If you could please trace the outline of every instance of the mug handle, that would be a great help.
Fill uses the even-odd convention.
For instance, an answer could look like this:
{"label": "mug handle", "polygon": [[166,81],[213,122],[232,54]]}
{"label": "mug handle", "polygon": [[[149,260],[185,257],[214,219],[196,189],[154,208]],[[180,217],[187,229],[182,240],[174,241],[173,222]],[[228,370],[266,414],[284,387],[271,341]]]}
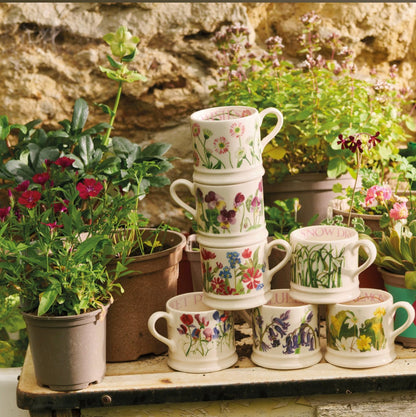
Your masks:
{"label": "mug handle", "polygon": [[175,351],[175,343],[171,340],[169,339],[157,332],[156,327],[156,323],[159,319],[163,318],[166,319],[167,323],[169,324],[171,320],[171,316],[166,312],[162,311],[157,311],[159,312],[155,312],[149,317],[148,322],[148,328],[151,334],[157,339],[163,343],[167,345],[172,352]]}
{"label": "mug handle", "polygon": [[407,319],[404,324],[392,332],[392,340],[396,340],[395,339],[398,335],[409,327],[413,322],[415,318],[415,311],[413,307],[410,303],[404,301],[400,301],[393,304],[391,312],[391,316],[393,319],[395,313],[398,308],[402,308],[406,310],[408,315]]}
{"label": "mug handle", "polygon": [[261,126],[263,120],[266,115],[271,114],[275,114],[277,117],[277,123],[273,130],[261,140],[261,149],[262,153],[265,147],[277,134],[280,130],[283,124],[283,117],[282,113],[278,110],[274,108],[270,107],[265,109],[259,113],[258,118],[259,126]]}
{"label": "mug handle", "polygon": [[354,243],[351,248],[351,250],[354,250],[363,247],[363,248],[366,253],[368,257],[366,261],[361,265],[357,268],[356,273],[353,275],[355,276],[359,274],[369,267],[374,261],[376,257],[377,253],[377,251],[376,247],[374,243],[368,240],[362,239],[358,240],[360,241]]}
{"label": "mug handle", "polygon": [[196,209],[191,207],[180,199],[177,194],[176,190],[177,186],[182,185],[186,186],[189,190],[191,194],[195,197],[194,187],[193,183],[185,179],[178,179],[174,181],[173,181],[171,185],[170,186],[170,194],[173,200],[181,207],[188,211],[195,217],[196,217]]}
{"label": "mug handle", "polygon": [[290,244],[286,240],[280,239],[275,239],[268,243],[265,248],[266,250],[266,257],[268,258],[270,254],[273,247],[279,245],[283,246],[286,252],[284,258],[276,265],[272,269],[267,272],[266,281],[269,285],[274,274],[284,267],[291,258],[292,252],[292,248]]}

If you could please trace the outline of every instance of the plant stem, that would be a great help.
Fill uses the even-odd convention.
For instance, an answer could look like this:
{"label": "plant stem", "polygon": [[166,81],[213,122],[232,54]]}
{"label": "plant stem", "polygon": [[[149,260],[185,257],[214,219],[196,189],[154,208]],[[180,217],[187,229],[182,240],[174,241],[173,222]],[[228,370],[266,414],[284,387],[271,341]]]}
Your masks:
{"label": "plant stem", "polygon": [[348,228],[350,226],[352,210],[354,202],[355,193],[358,180],[359,173],[361,161],[361,155],[357,149],[357,155],[356,153],[357,159],[357,174],[354,183],[353,191],[350,204],[349,213],[347,224]]}
{"label": "plant stem", "polygon": [[103,143],[104,146],[108,146],[109,142],[110,133],[112,129],[116,115],[121,95],[123,83],[123,81],[119,81],[118,89],[114,105],[112,112],[113,112],[111,117],[110,119],[110,123],[111,127],[109,127],[104,138]]}

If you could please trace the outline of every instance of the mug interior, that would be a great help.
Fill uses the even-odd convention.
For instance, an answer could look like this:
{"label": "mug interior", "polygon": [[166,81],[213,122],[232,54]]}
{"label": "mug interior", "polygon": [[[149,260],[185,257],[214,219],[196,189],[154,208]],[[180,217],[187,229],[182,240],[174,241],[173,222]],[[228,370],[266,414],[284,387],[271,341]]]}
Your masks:
{"label": "mug interior", "polygon": [[203,312],[207,312],[209,311],[214,312],[217,310],[204,304],[202,300],[203,296],[203,292],[191,292],[193,293],[182,294],[174,297],[167,301],[167,305],[171,310],[180,313],[186,312],[187,313],[193,313],[197,314]]}
{"label": "mug interior", "polygon": [[321,225],[311,226],[301,228],[296,230],[291,233],[291,238],[304,243],[317,242],[332,243],[336,241],[341,241],[348,240],[357,236],[358,234],[354,229],[341,226]]}
{"label": "mug interior", "polygon": [[368,289],[360,289],[360,296],[353,300],[345,303],[339,303],[342,305],[349,305],[347,306],[356,305],[372,305],[382,303],[389,300],[391,296],[388,292],[382,290]]}
{"label": "mug interior", "polygon": [[221,107],[202,110],[197,112],[192,115],[192,120],[207,121],[218,121],[231,120],[238,119],[250,116],[256,112],[256,109],[248,107],[232,106],[228,107]]}

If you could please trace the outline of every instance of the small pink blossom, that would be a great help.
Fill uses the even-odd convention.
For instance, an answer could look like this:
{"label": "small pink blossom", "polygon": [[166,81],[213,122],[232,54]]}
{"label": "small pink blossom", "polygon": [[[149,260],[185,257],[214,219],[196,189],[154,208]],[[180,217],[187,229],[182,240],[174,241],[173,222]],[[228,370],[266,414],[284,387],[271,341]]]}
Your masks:
{"label": "small pink blossom", "polygon": [[243,124],[236,122],[232,124],[230,128],[230,133],[231,135],[236,137],[240,137],[244,134],[245,128]]}
{"label": "small pink blossom", "polygon": [[392,195],[392,191],[390,187],[386,186],[374,185],[367,190],[367,194],[365,200],[365,206],[368,207],[374,207],[387,201],[391,199]]}
{"label": "small pink blossom", "polygon": [[389,213],[390,217],[394,220],[396,220],[407,219],[409,212],[408,214],[408,209],[406,205],[406,203],[395,203]]}
{"label": "small pink blossom", "polygon": [[223,137],[217,138],[215,139],[213,143],[215,148],[215,151],[220,154],[224,154],[228,152],[229,152],[229,143],[226,139],[226,138],[222,136]]}

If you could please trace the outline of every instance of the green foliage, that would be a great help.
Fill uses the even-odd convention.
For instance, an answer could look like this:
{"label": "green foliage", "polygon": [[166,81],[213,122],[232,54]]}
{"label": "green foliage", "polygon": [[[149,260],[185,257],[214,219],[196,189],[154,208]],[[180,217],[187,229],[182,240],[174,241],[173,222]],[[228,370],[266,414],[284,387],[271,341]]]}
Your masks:
{"label": "green foliage", "polygon": [[372,238],[364,234],[363,237],[371,240],[375,243],[377,250],[377,256],[374,263],[381,268],[395,274],[404,275],[405,285],[408,288],[416,289],[416,220],[411,220],[408,225],[403,225],[399,223],[393,228],[388,229],[382,234],[381,238]]}
{"label": "green foliage", "polygon": [[[158,143],[143,147],[124,138],[110,136],[113,127],[124,82],[143,81],[144,77],[128,69],[127,64],[135,58],[138,38],[132,36],[123,26],[114,34],[105,35],[104,39],[111,47],[114,58],[108,57],[113,70],[103,69],[109,78],[117,81],[118,87],[114,107],[99,105],[111,120],[88,127],[89,106],[81,97],[75,101],[71,120],[61,120],[59,129],[47,131],[38,126],[41,121],[35,120],[24,125],[10,124],[7,116],[0,116],[0,178],[4,180],[1,186],[8,189],[9,205],[0,209],[0,288],[10,288],[19,296],[24,311],[60,316],[78,314],[98,308],[110,301],[114,292],[122,290],[116,280],[127,273],[128,255],[138,246],[144,254],[158,249],[159,243],[157,236],[152,242],[142,241],[140,228],[148,224],[148,220],[139,211],[139,203],[150,191],[151,187],[162,187],[170,182],[164,174],[173,166],[165,155],[171,145]],[[0,327],[10,321],[0,315]],[[119,239],[120,231],[125,239]],[[160,231],[168,227],[161,226]]]}
{"label": "green foliage", "polygon": [[[281,181],[286,175],[307,172],[326,172],[329,177],[335,178],[347,172],[354,163],[353,155],[346,149],[341,149],[337,142],[338,134],[348,135],[363,131],[382,132],[382,141],[376,154],[367,155],[366,164],[380,170],[389,164],[390,156],[398,152],[398,145],[404,143],[409,136],[407,128],[415,131],[413,121],[406,112],[408,102],[406,92],[395,87],[394,74],[396,68],[392,66],[392,78],[387,80],[379,80],[374,76],[369,80],[356,77],[357,70],[350,52],[335,35],[323,39],[319,30],[320,17],[312,13],[302,17],[303,33],[300,39],[299,57],[305,59],[298,66],[282,58],[283,46],[280,38],[276,36],[266,40],[266,49],[258,52],[253,49],[248,39],[249,32],[246,28],[231,26],[217,33],[214,39],[217,46],[220,65],[217,83],[212,86],[212,97],[215,105],[245,105],[255,107],[260,111],[268,107],[277,107],[284,115],[284,124],[276,138],[267,145],[263,154],[268,182]],[[276,121],[267,117],[263,123],[265,131],[270,130]],[[327,50],[328,59],[322,57]]]}
{"label": "green foliage", "polygon": [[11,367],[22,366],[27,345],[27,334],[25,328],[25,324],[19,309],[19,295],[5,287],[0,287],[0,367]]}

